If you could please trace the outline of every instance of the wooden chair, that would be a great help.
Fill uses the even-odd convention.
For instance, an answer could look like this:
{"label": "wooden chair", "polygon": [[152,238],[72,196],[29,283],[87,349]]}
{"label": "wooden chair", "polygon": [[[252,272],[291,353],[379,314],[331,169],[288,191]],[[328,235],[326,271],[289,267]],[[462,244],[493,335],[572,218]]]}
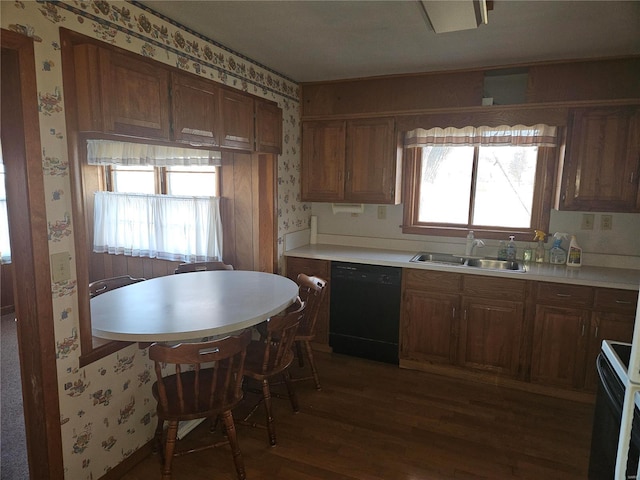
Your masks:
{"label": "wooden chair", "polygon": [[144,278],[134,278],[129,275],[124,275],[115,277],[98,280],[90,283],[89,286],[90,298],[92,298],[108,291],[112,290],[135,283],[147,280]]}
{"label": "wooden chair", "polygon": [[[251,416],[257,409],[260,403],[264,403],[269,441],[272,446],[276,445],[276,436],[271,403],[270,379],[280,374],[286,385],[293,412],[298,412],[298,403],[290,379],[288,368],[294,358],[293,345],[297,329],[305,308],[304,302],[297,301],[296,308],[283,315],[275,316],[269,319],[266,326],[266,338],[252,341],[247,349],[247,357],[244,376],[262,383],[262,399],[242,421],[246,424]],[[258,426],[253,422],[250,426]]]}
{"label": "wooden chair", "polygon": [[305,302],[306,306],[294,340],[295,342],[299,366],[304,368],[304,354],[306,354],[311,370],[311,375],[306,377],[292,378],[293,381],[300,381],[313,379],[317,390],[321,390],[317,368],[316,367],[310,342],[314,340],[316,333],[316,325],[320,309],[327,290],[327,281],[319,277],[311,276],[302,273],[297,276],[297,283],[299,286],[299,297]]}
{"label": "wooden chair", "polygon": [[[247,346],[251,340],[251,330],[246,330],[242,334],[212,341],[196,343],[185,343],[173,346],[155,343],[149,349],[149,358],[154,361],[157,380],[151,389],[157,401],[157,416],[156,441],[163,458],[162,479],[167,480],[171,478],[172,457],[223,445],[230,444],[237,475],[240,480],[246,479],[243,461],[237,438],[232,410],[243,398],[242,385]],[[179,421],[203,418],[210,418],[213,422],[219,415],[222,419],[225,430],[226,440],[192,449],[182,451],[176,450],[176,439]],[[176,372],[164,378],[162,374],[162,364],[173,364]],[[214,362],[212,367],[201,368],[201,364]],[[164,421],[168,421],[168,430],[164,435]]]}
{"label": "wooden chair", "polygon": [[174,273],[177,274],[190,272],[203,271],[228,270],[234,270],[234,267],[219,261],[214,261],[210,262],[204,262],[182,263],[175,269]]}

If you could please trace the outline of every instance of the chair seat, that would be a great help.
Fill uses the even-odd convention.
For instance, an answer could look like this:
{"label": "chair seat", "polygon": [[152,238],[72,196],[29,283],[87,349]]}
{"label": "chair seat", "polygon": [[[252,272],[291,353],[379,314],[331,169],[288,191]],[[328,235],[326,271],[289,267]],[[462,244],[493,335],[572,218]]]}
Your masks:
{"label": "chair seat", "polygon": [[[265,342],[252,340],[247,348],[247,355],[245,361],[245,376],[258,380],[280,374],[288,368],[293,361],[294,357],[294,352],[290,349],[284,352],[282,361],[265,371],[263,369],[263,362],[265,355]],[[278,348],[278,344],[273,344],[268,347],[270,351],[268,356],[273,359],[277,354]]]}
{"label": "chair seat", "polygon": [[[198,400],[194,395],[183,395],[184,408],[180,410],[180,404],[176,374],[164,377],[168,403],[168,409],[162,409],[161,413],[165,420],[188,420],[209,417],[221,411],[230,410],[242,400],[242,391],[236,396],[229,398],[214,398],[214,402],[209,402],[209,396],[213,379],[213,369],[202,369],[200,372]],[[183,372],[181,380],[183,391],[195,392],[195,371]],[[216,383],[215,392],[224,392],[225,373],[220,371]],[[155,398],[159,401],[158,387],[156,381],[152,387],[152,392]],[[159,403],[158,407],[163,408]]]}

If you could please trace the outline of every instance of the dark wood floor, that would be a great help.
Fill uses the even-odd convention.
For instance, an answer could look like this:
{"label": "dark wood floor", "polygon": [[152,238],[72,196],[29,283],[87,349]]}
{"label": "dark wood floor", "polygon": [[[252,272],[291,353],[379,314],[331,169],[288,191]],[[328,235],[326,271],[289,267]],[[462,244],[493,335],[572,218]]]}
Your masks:
{"label": "dark wood floor", "polygon": [[[536,479],[586,480],[593,405],[553,398],[480,383],[457,380],[345,356],[319,353],[318,358],[323,390],[317,393],[309,381],[296,385],[301,407],[299,414],[292,414],[287,399],[274,399],[279,444],[272,448],[268,446],[265,430],[241,425],[237,427],[248,479],[327,480]],[[173,479],[236,479],[228,446],[176,458]],[[160,470],[158,456],[150,456],[122,478],[129,480],[158,478]],[[208,434],[204,423],[183,441],[197,441],[196,437]]]}

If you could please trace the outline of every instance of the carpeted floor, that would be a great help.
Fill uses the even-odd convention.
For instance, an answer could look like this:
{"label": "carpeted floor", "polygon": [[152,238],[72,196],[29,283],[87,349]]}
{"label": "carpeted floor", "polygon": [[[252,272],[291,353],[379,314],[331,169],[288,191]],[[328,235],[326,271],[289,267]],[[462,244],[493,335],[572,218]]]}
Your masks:
{"label": "carpeted floor", "polygon": [[21,385],[20,376],[16,326],[14,314],[2,316],[0,320],[0,335],[1,339],[0,346],[1,366],[0,377],[1,381],[0,398],[1,429],[0,434],[0,447],[1,453],[0,480],[25,480],[29,479],[27,458]]}

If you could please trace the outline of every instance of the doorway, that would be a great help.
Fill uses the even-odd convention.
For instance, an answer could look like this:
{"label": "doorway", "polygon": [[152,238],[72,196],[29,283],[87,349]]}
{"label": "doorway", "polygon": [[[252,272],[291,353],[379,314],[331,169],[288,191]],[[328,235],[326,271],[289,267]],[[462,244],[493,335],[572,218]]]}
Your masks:
{"label": "doorway", "polygon": [[12,260],[15,290],[21,293],[15,297],[16,326],[24,405],[24,415],[29,469],[31,478],[56,479],[64,477],[63,468],[54,335],[52,300],[42,162],[33,39],[2,28],[0,36],[1,54],[0,102],[2,102],[0,131],[6,178],[10,236],[12,245]]}

